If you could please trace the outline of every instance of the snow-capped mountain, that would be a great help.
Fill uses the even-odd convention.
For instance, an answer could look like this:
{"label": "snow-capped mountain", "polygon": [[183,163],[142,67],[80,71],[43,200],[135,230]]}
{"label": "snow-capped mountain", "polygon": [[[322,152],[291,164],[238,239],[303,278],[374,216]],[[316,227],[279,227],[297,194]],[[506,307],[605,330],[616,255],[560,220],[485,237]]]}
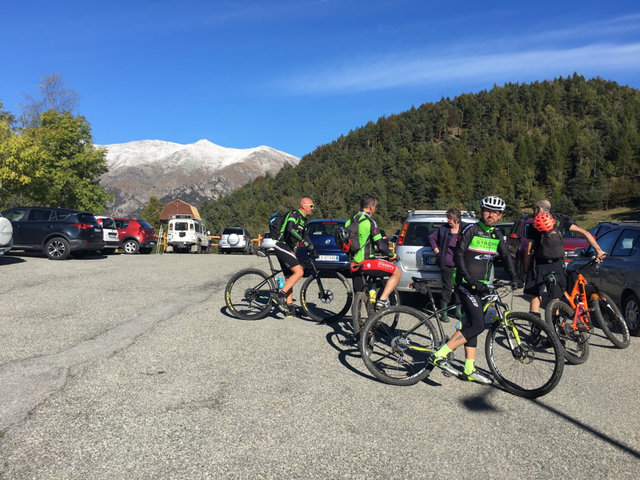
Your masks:
{"label": "snow-capped mountain", "polygon": [[221,194],[228,194],[240,186],[266,173],[276,174],[286,163],[296,166],[300,159],[292,155],[264,146],[248,149],[237,149],[221,147],[206,140],[201,140],[193,144],[185,145],[157,140],[144,140],[125,143],[99,146],[106,149],[109,172],[101,177],[100,182],[108,192],[115,194],[115,202],[110,207],[109,214],[115,216],[133,216],[139,213],[151,196],[155,196],[164,204],[178,198],[199,208],[204,201],[215,199]]}

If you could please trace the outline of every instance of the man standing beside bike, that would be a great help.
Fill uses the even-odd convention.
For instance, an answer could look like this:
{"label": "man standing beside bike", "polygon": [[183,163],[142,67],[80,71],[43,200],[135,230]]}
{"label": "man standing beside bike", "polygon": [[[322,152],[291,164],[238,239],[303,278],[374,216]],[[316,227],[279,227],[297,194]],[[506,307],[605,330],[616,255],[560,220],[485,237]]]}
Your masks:
{"label": "man standing beside bike", "polygon": [[[584,237],[596,253],[597,260],[602,261],[606,255],[599,246],[591,234],[577,225],[565,216],[554,216],[550,214],[551,204],[546,200],[539,200],[534,207],[534,217],[532,225],[527,234],[528,241],[524,259],[526,278],[524,293],[531,295],[530,306],[530,313],[540,317],[540,310],[543,294],[549,275],[554,275],[556,281],[550,285],[551,291],[547,291],[551,300],[560,299],[567,288],[567,280],[565,270],[563,238],[563,233],[568,230]],[[559,245],[553,246],[553,237],[559,237],[554,241]]]}
{"label": "man standing beside bike", "polygon": [[396,257],[390,250],[388,242],[384,237],[372,216],[376,209],[378,202],[377,197],[372,194],[364,194],[360,201],[361,211],[346,222],[345,227],[349,226],[353,220],[358,222],[358,237],[360,248],[351,259],[351,271],[355,293],[361,291],[365,284],[364,279],[365,275],[377,277],[389,277],[382,292],[376,302],[375,309],[379,310],[390,306],[389,296],[397,285],[401,277],[401,270],[392,262],[375,258],[375,246],[384,255],[388,256],[391,261]]}
{"label": "man standing beside bike", "polygon": [[295,316],[295,309],[293,305],[293,291],[295,284],[304,276],[304,271],[294,252],[298,244],[302,243],[311,258],[318,257],[307,231],[308,222],[307,218],[314,211],[314,204],[311,198],[301,198],[299,209],[289,213],[285,219],[281,231],[280,240],[276,241],[275,254],[279,262],[286,280],[284,285],[278,294],[278,304],[288,318]]}
{"label": "man standing beside bike", "polygon": [[486,384],[492,383],[492,379],[479,372],[475,367],[475,359],[477,347],[477,337],[484,331],[485,325],[482,297],[486,292],[496,254],[505,260],[505,269],[512,279],[512,289],[522,288],[522,282],[518,279],[514,263],[503,240],[503,233],[494,227],[501,218],[506,206],[503,200],[494,196],[487,196],[481,202],[481,217],[480,222],[466,225],[459,235],[454,254],[454,263],[456,267],[456,290],[467,318],[467,323],[453,335],[451,339],[437,351],[431,359],[431,363],[451,375],[457,376],[458,372],[447,360],[448,354],[460,346],[465,345],[465,356],[464,379]]}

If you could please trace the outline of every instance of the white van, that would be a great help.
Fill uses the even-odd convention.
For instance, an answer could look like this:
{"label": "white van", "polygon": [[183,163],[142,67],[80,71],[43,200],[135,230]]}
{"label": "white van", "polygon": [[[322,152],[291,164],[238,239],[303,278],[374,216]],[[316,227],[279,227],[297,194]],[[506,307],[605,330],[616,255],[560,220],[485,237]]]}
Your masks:
{"label": "white van", "polygon": [[99,216],[94,216],[102,227],[103,231],[103,239],[105,244],[105,248],[101,250],[103,254],[110,254],[115,253],[116,249],[120,247],[119,235],[116,224],[113,218],[109,217]]}
{"label": "white van", "polygon": [[174,253],[182,251],[189,251],[195,253],[211,253],[211,241],[209,237],[209,232],[205,230],[205,223],[201,220],[195,219],[188,215],[175,215],[168,221],[167,238],[167,244],[166,253]]}

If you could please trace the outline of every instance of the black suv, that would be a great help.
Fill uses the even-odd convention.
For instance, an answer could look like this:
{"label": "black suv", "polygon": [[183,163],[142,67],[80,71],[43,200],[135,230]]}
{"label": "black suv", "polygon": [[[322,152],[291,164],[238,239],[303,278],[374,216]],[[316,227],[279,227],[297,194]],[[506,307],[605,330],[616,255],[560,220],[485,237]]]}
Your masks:
{"label": "black suv", "polygon": [[36,251],[42,251],[52,260],[64,260],[71,254],[76,258],[82,258],[92,251],[101,250],[104,246],[102,227],[97,221],[93,213],[75,210],[50,207],[16,207],[2,212],[3,216],[10,220],[13,228],[13,250]]}

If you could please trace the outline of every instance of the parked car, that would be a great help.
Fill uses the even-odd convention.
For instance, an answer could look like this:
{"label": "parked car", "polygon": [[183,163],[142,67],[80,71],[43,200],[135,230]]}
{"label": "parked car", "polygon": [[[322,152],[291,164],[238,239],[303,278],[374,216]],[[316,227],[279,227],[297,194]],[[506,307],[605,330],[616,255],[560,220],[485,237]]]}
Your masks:
{"label": "parked car", "polygon": [[[608,230],[615,226],[622,225],[629,222],[602,221],[588,231],[596,238],[603,234]],[[637,223],[636,221],[631,223]]]}
{"label": "parked car", "polygon": [[[447,224],[446,210],[414,210],[408,212],[407,218],[402,228],[398,233],[395,251],[399,259],[398,265],[403,273],[396,289],[402,292],[415,292],[410,286],[412,282],[411,277],[420,277],[424,279],[432,279],[437,280],[430,285],[435,292],[442,289],[440,268],[436,264],[437,256],[431,247],[428,239],[429,235],[442,226]],[[463,211],[462,214],[461,229],[465,224],[477,222],[474,212]],[[391,237],[391,241],[396,240],[395,236]]]}
{"label": "parked car", "polygon": [[[347,221],[343,219],[317,219],[309,221],[308,232],[315,249],[319,256],[315,263],[318,269],[344,270],[347,273],[350,269],[350,263],[348,255],[342,252],[335,243],[334,235],[339,226],[343,226]],[[297,250],[296,254],[299,260],[304,262],[308,257],[308,250],[301,245]]]}
{"label": "parked car", "polygon": [[[514,222],[511,233],[507,237],[507,247],[514,260],[517,272],[519,277],[523,279],[524,273],[524,257],[528,241],[527,236],[528,232],[533,220],[529,215],[525,215]],[[589,245],[585,238],[567,230],[563,234],[564,240],[565,262],[569,262],[580,254],[582,250],[586,249]]]}
{"label": "parked car", "polygon": [[119,233],[114,219],[110,217],[96,216],[98,223],[102,226],[103,232],[104,248],[100,251],[107,255],[114,253],[120,246]]}
{"label": "parked car", "polygon": [[251,237],[245,229],[240,227],[227,227],[223,229],[219,243],[219,253],[223,253],[227,254],[233,252],[240,252],[248,254],[252,254],[254,251],[254,247],[251,241]]}
{"label": "parked car", "polygon": [[75,210],[51,207],[16,207],[2,212],[3,216],[10,220],[13,230],[13,249],[18,250],[44,252],[51,260],[62,260],[67,258],[70,254],[78,259],[84,257],[90,252],[103,249],[104,245],[102,228],[92,213]]}
{"label": "parked car", "polygon": [[157,244],[157,236],[155,230],[150,224],[145,221],[140,219],[122,218],[114,218],[118,231],[119,238],[121,243],[121,247],[127,255],[136,253],[149,254]]}
{"label": "parked car", "polygon": [[[607,253],[607,257],[595,267],[582,270],[583,275],[589,280],[595,282],[599,289],[610,296],[619,307],[629,326],[630,334],[640,336],[640,225],[626,222],[617,225],[613,225],[597,237],[598,245]],[[583,254],[573,260],[569,267],[579,266],[588,262],[595,254],[592,247],[588,247]]]}
{"label": "parked car", "polygon": [[167,247],[165,251],[167,253],[184,251],[196,253],[211,253],[211,242],[205,227],[205,223],[201,220],[193,218],[189,215],[175,215],[168,221],[167,232]]}
{"label": "parked car", "polygon": [[11,222],[0,214],[0,256],[11,250],[13,242],[13,228]]}

